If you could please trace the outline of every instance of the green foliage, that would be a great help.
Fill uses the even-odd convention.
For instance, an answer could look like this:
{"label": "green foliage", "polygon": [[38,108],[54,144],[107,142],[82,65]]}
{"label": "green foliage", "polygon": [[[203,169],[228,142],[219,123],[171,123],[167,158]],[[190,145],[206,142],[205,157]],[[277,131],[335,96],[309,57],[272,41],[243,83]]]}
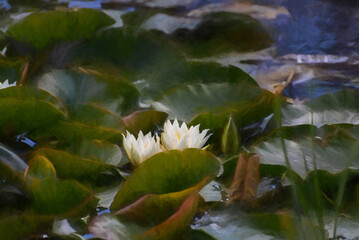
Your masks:
{"label": "green foliage", "polygon": [[244,83],[213,83],[209,84],[197,84],[189,85],[170,91],[162,96],[159,100],[153,103],[154,108],[161,111],[167,112],[171,118],[177,118],[183,121],[190,121],[196,114],[207,111],[214,111],[222,109],[224,105],[232,106],[236,104],[250,100],[252,100],[264,91],[258,88],[250,87]]}
{"label": "green foliage", "polygon": [[39,158],[46,157],[53,165],[56,171],[58,177],[63,178],[70,179],[91,180],[95,180],[99,175],[108,170],[112,170],[114,166],[103,162],[79,157],[75,155],[70,154],[67,152],[46,148],[42,148],[35,152],[34,159]]}
{"label": "green foliage", "polygon": [[112,19],[98,10],[88,9],[80,9],[76,11],[54,11],[38,12],[32,13],[19,22],[13,25],[6,31],[6,35],[13,38],[20,43],[25,43],[33,47],[38,50],[43,50],[50,45],[59,42],[80,40],[89,38],[93,35],[95,31],[103,27],[108,26],[114,23],[113,19]]}
{"label": "green foliage", "polygon": [[252,18],[246,15],[232,13],[219,12],[208,14],[200,24],[194,30],[180,29],[172,34],[171,38],[181,46],[191,56],[201,58],[226,53],[233,51],[245,52],[248,51],[254,51],[269,47],[272,42],[271,38],[265,29],[261,25],[258,20]]}
{"label": "green foliage", "polygon": [[[91,9],[58,10],[58,1],[36,1],[48,11],[33,10],[29,1],[9,1],[13,5],[12,14],[18,11],[33,12],[20,20],[3,21],[1,26],[8,29],[5,34],[0,31],[0,46],[9,48],[0,59],[0,81],[17,82],[17,86],[0,90],[0,239],[33,239],[44,233],[54,239],[73,239],[90,232],[101,239],[324,239],[329,229],[332,239],[338,233],[352,232],[347,237],[356,238],[353,224],[339,216],[341,212],[352,217],[358,212],[359,132],[357,90],[344,90],[302,102],[287,103],[286,99],[260,88],[256,81],[247,73],[232,65],[225,66],[218,63],[216,57],[225,54],[262,50],[273,43],[269,34],[258,20],[243,14],[220,12],[206,14],[193,12],[198,23],[193,29],[179,28],[170,34],[145,29],[146,20],[158,12],[181,18],[177,11],[187,11],[181,8],[151,8],[149,3],[136,3],[135,11],[125,13],[122,3],[116,13],[122,14],[123,28],[110,28],[114,21],[102,11]],[[209,146],[206,150],[192,149],[165,151],[152,156],[137,168],[131,166],[122,150],[122,135],[128,131],[137,137],[139,131],[159,134],[166,118],[187,122],[188,126],[200,125],[201,130],[209,128]],[[66,219],[78,235],[57,236],[54,219]],[[99,213],[110,208],[112,215]],[[103,6],[111,6],[118,3],[104,3]],[[326,210],[334,217],[326,216]]]}
{"label": "green foliage", "polygon": [[80,215],[87,212],[88,208],[93,208],[96,204],[96,200],[92,192],[82,185],[75,181],[69,180],[60,180],[52,178],[46,178],[42,180],[34,179],[30,185],[30,189],[33,201],[33,205],[35,209],[38,213],[46,215],[73,216]]}
{"label": "green foliage", "polygon": [[197,184],[205,178],[209,177],[213,178],[217,173],[219,169],[219,161],[211,154],[205,151],[194,149],[187,149],[183,151],[174,150],[167,152],[157,154],[144,162],[141,166],[137,168],[133,174],[119,191],[115,197],[114,201],[111,206],[111,210],[121,209],[134,201],[147,194],[163,194],[176,192],[184,190]]}

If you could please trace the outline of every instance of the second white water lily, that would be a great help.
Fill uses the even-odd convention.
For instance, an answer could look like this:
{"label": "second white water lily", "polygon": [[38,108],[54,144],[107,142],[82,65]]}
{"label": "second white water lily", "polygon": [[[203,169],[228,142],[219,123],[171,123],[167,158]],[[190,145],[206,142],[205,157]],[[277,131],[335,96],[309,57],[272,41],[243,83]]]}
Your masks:
{"label": "second white water lily", "polygon": [[123,134],[123,145],[129,160],[133,166],[137,167],[138,166],[147,159],[154,155],[154,154],[158,153],[162,151],[159,138],[157,135],[153,136],[151,136],[151,132],[145,135],[143,135],[142,131],[139,132],[137,140],[134,135],[130,134],[127,130],[127,133],[126,138]]}
{"label": "second white water lily", "polygon": [[167,150],[177,149],[182,150],[186,148],[202,148],[205,144],[211,135],[206,136],[209,129],[205,129],[200,134],[199,126],[201,125],[192,126],[188,129],[186,123],[182,123],[181,128],[176,118],[173,123],[173,125],[169,119],[164,126],[164,131],[162,134],[162,143]]}
{"label": "second white water lily", "polygon": [[2,84],[0,81],[0,89],[4,89],[10,87],[16,86],[16,80],[14,83],[10,84],[9,84],[8,80],[5,80]]}

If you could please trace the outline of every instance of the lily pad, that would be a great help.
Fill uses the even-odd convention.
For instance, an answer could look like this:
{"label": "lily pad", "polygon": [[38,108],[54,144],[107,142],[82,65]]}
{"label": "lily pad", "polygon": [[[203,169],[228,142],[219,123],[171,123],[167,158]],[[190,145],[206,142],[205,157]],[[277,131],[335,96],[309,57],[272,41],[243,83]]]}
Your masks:
{"label": "lily pad", "polygon": [[99,126],[88,125],[74,121],[75,122],[70,122],[60,121],[59,123],[49,128],[47,132],[41,134],[41,138],[47,139],[51,137],[55,137],[60,140],[71,143],[71,142],[82,141],[83,139],[94,140],[107,140],[116,142],[120,142],[122,140],[122,136],[125,132],[121,130]]}
{"label": "lily pad", "polygon": [[70,114],[72,120],[91,126],[102,126],[107,128],[122,129],[124,128],[123,124],[120,117],[118,115],[95,103],[89,103],[80,106],[74,109],[75,108],[70,108],[69,114]]}
{"label": "lily pad", "polygon": [[165,121],[168,115],[167,113],[151,110],[141,110],[135,112],[130,115],[123,117],[122,120],[126,128],[126,130],[135,135],[138,135],[139,131],[142,130],[142,132],[146,133],[154,130]]}
{"label": "lily pad", "polygon": [[208,179],[206,178],[193,187],[177,192],[173,193],[161,194],[148,194],[142,197],[138,200],[126,207],[116,212],[115,215],[144,225],[149,224],[153,226],[160,223],[164,221],[177,211],[184,201],[190,196],[195,195],[208,183]]}
{"label": "lily pad", "polygon": [[13,38],[20,43],[24,43],[33,47],[38,50],[43,50],[48,46],[56,42],[73,41],[91,38],[90,37],[99,29],[114,23],[114,20],[100,11],[92,9],[80,9],[76,11],[57,11],[35,12],[29,15],[17,23],[13,25],[6,31],[6,35]]}
{"label": "lily pad", "polygon": [[29,163],[29,167],[27,173],[28,176],[34,177],[42,179],[43,178],[52,177],[56,177],[56,171],[51,162],[46,158],[42,156],[38,156],[40,157],[33,158]]}
{"label": "lily pad", "polygon": [[65,112],[64,106],[63,105],[56,97],[41,89],[36,88],[28,86],[23,86],[19,87],[11,87],[3,89],[1,89],[0,94],[0,98],[15,98],[19,100],[36,100],[40,101],[40,100],[49,102],[61,110]]}
{"label": "lily pad", "polygon": [[168,113],[170,118],[176,118],[180,120],[188,122],[197,114],[207,111],[212,110],[212,111],[219,110],[224,106],[222,105],[230,104],[234,105],[245,101],[252,100],[264,91],[259,88],[251,87],[244,83],[213,83],[209,84],[195,84],[175,89],[162,96],[162,98],[152,104],[155,109],[161,111]]}
{"label": "lily pad", "polygon": [[199,25],[193,30],[183,29],[179,29],[170,35],[170,39],[176,42],[192,57],[206,57],[226,53],[233,51],[242,52],[251,51],[255,51],[269,47],[272,42],[270,35],[260,23],[259,21],[247,15],[221,12],[207,14]]}
{"label": "lily pad", "polygon": [[54,70],[42,75],[38,80],[36,85],[40,88],[51,93],[55,96],[62,100],[63,103],[75,111],[80,107],[89,103],[96,104],[116,114],[121,115],[125,111],[129,111],[137,105],[139,94],[135,87],[125,80],[116,78],[110,78],[98,74],[96,75],[84,70],[82,72],[76,71]]}
{"label": "lily pad", "polygon": [[42,148],[36,151],[34,158],[45,157],[52,163],[55,169],[57,174],[60,178],[88,180],[96,180],[97,176],[106,171],[114,168],[114,166],[109,164],[76,156],[63,151],[56,150],[48,148]]}
{"label": "lily pad", "polygon": [[7,79],[9,80],[9,83],[12,83],[16,81],[19,81],[24,67],[25,63],[23,60],[19,59],[10,59],[6,58],[4,59],[0,59],[0,81],[2,82]]}
{"label": "lily pad", "polygon": [[123,154],[119,146],[106,141],[96,140],[90,141],[92,140],[84,140],[76,147],[77,148],[71,151],[70,149],[69,149],[72,153],[78,155],[79,157],[89,159],[116,166],[122,165],[123,160]]}
{"label": "lily pad", "polygon": [[42,180],[34,179],[30,186],[31,195],[33,200],[33,205],[36,211],[41,214],[48,215],[53,215],[70,216],[82,214],[85,209],[85,213],[88,209],[96,206],[97,201],[94,197],[94,194],[89,190],[78,182],[71,180],[60,180],[52,178],[47,178]]}
{"label": "lily pad", "polygon": [[0,98],[0,110],[3,114],[0,118],[0,125],[4,127],[0,131],[1,134],[7,131],[26,132],[24,131],[35,130],[41,132],[46,131],[46,128],[51,126],[55,124],[59,121],[65,119],[65,114],[51,103],[46,101],[40,100],[21,100],[14,98]]}
{"label": "lily pad", "polygon": [[348,89],[349,90],[344,90],[334,93],[325,94],[315,99],[302,103],[297,103],[283,107],[281,110],[282,124],[284,126],[291,126],[307,124],[312,124],[318,127],[328,124],[338,124],[342,123],[353,124],[359,124],[359,105],[358,90]]}
{"label": "lily pad", "polygon": [[291,140],[283,139],[284,146],[287,153],[288,159],[290,166],[287,166],[285,157],[284,156],[284,150],[280,138],[276,138],[260,143],[252,148],[252,151],[259,155],[261,164],[286,166],[295,172],[304,179],[310,172],[314,170],[314,160],[316,163],[316,169],[328,171],[329,173],[336,174],[348,168],[352,170],[359,170],[359,152],[357,149],[359,145],[359,141],[348,138],[338,138],[327,143],[319,141],[317,143],[308,136],[307,138],[302,137],[302,138]]}
{"label": "lily pad", "polygon": [[212,151],[219,152],[224,149],[221,145],[221,140],[225,131],[225,126],[231,118],[238,131],[238,141],[244,143],[245,143],[260,134],[266,129],[268,121],[265,119],[274,112],[275,104],[275,96],[269,92],[263,91],[262,93],[250,100],[225,105],[216,111],[211,110],[202,112],[194,116],[188,125],[195,125],[200,124],[202,129],[210,129],[214,136],[209,139]]}
{"label": "lily pad", "polygon": [[111,211],[117,210],[129,205],[130,204],[147,194],[162,194],[178,192],[191,187],[199,183],[205,178],[209,177],[208,181],[215,177],[219,169],[219,161],[211,154],[205,151],[196,149],[186,149],[183,151],[174,150],[167,152],[159,153],[148,159],[134,171],[133,175],[125,182],[123,186],[118,192],[111,206]]}
{"label": "lily pad", "polygon": [[39,230],[48,228],[53,218],[52,216],[42,216],[38,214],[31,213],[27,212],[29,213],[25,213],[13,215],[7,215],[9,216],[3,215],[1,216],[0,225],[0,239],[15,240],[22,239],[28,235],[35,233]]}
{"label": "lily pad", "polygon": [[198,205],[201,199],[202,198],[198,195],[193,195],[187,198],[180,207],[177,212],[165,221],[144,233],[145,238],[156,239],[160,240],[161,239],[165,240],[168,239],[172,239],[176,238],[180,235],[183,234],[190,229],[189,225],[197,211]]}

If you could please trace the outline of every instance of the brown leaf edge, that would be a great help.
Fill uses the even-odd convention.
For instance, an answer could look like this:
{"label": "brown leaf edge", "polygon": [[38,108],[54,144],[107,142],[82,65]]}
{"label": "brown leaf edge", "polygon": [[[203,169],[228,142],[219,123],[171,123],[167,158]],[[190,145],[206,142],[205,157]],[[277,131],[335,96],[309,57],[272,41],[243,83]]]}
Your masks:
{"label": "brown leaf edge", "polygon": [[257,189],[259,181],[259,155],[252,155],[247,159],[241,154],[240,154],[235,173],[233,181],[230,188],[230,195],[228,200],[227,205],[233,202],[240,202],[238,203],[243,206],[256,207],[256,197]]}
{"label": "brown leaf edge", "polygon": [[176,239],[180,239],[187,230],[189,230],[189,225],[191,222],[197,211],[199,203],[204,200],[202,198],[199,194],[194,194],[187,198],[180,207],[176,213],[172,215],[172,216],[162,223],[145,232],[142,237],[141,235],[136,238],[141,239],[152,239],[161,240]]}

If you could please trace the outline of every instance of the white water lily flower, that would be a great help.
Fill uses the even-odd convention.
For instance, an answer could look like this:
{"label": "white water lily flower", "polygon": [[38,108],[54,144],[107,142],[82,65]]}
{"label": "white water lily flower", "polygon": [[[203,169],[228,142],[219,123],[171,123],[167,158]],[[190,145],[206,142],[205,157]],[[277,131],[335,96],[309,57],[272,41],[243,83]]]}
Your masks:
{"label": "white water lily flower", "polygon": [[9,87],[16,86],[16,80],[14,83],[10,84],[9,85],[8,79],[3,82],[5,83],[1,83],[0,81],[0,89],[4,89]]}
{"label": "white water lily flower", "polygon": [[136,167],[138,166],[147,159],[154,155],[154,154],[158,153],[162,151],[159,137],[156,135],[152,137],[151,132],[147,133],[149,134],[143,135],[142,131],[139,132],[138,137],[136,140],[135,136],[126,131],[127,133],[126,138],[123,134],[123,145],[127,155],[132,165]]}
{"label": "white water lily flower", "polygon": [[181,128],[176,118],[173,123],[172,125],[169,119],[164,125],[164,131],[162,134],[162,143],[167,150],[177,149],[182,150],[186,148],[198,148],[198,149],[202,148],[208,139],[212,134],[206,136],[209,129],[205,129],[200,134],[199,127],[201,125],[192,126],[188,129],[186,123],[182,123]]}

